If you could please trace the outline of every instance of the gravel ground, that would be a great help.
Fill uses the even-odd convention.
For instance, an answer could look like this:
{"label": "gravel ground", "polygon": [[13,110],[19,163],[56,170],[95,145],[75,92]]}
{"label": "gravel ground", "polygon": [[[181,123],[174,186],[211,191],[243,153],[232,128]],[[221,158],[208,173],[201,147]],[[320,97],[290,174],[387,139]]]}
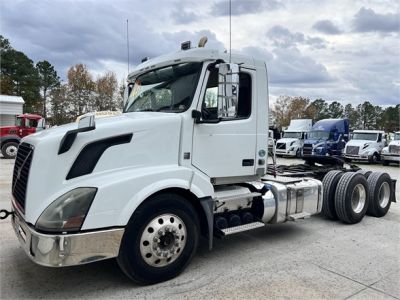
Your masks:
{"label": "gravel ground", "polygon": [[[40,298],[84,298],[109,299],[113,298],[162,299],[265,299],[269,298],[326,299],[400,299],[400,202],[393,204],[388,214],[380,219],[366,216],[360,224],[348,225],[337,222],[328,221],[319,216],[305,220],[269,226],[265,228],[233,236],[223,240],[216,240],[213,251],[208,251],[206,243],[203,241],[196,256],[185,272],[173,280],[152,286],[138,286],[130,282],[119,269],[115,260],[110,260],[77,267],[59,268],[48,268],[39,266],[31,262],[20,247],[12,229],[9,219],[0,222],[0,299]],[[11,179],[13,160],[0,159],[0,208],[9,208]],[[367,169],[387,172],[400,181],[400,169],[394,166],[386,167],[378,165],[362,165]],[[294,159],[279,159],[278,163],[296,163]],[[400,183],[396,191],[397,197],[400,201]]]}

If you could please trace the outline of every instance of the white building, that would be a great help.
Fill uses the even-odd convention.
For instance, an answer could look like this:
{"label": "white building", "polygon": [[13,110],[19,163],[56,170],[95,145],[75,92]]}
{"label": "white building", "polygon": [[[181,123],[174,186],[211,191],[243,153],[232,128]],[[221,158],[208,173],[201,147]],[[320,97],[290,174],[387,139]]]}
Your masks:
{"label": "white building", "polygon": [[15,123],[15,116],[19,114],[22,114],[23,110],[24,101],[22,97],[18,96],[2,95],[0,95],[0,126],[5,126],[14,125]]}

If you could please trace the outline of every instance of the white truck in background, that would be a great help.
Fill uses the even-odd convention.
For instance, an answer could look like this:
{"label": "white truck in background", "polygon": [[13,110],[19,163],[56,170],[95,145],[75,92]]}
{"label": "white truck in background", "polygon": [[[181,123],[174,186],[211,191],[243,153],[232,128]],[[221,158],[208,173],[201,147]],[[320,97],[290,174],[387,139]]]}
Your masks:
{"label": "white truck in background", "polygon": [[354,130],[352,134],[350,135],[351,139],[347,143],[344,150],[344,156],[347,161],[358,160],[368,161],[370,163],[374,163],[378,162],[381,158],[381,151],[387,144],[385,132],[380,130]]}
{"label": "white truck in background", "polygon": [[390,142],[388,146],[387,146],[382,149],[381,158],[383,165],[388,165],[393,162],[399,164],[400,162],[400,131],[394,133],[394,139]]}
{"label": "white truck in background", "polygon": [[312,124],[312,119],[292,119],[289,126],[285,131],[284,129],[283,137],[276,142],[276,156],[282,156],[301,157],[301,150],[303,146],[304,141],[307,137],[307,133],[311,130]]}
{"label": "white truck in background", "polygon": [[309,172],[306,178],[297,176],[278,176],[268,173],[267,159],[268,155],[268,91],[267,68],[265,62],[252,57],[233,55],[215,50],[204,49],[204,40],[194,49],[184,42],[180,51],[145,61],[128,75],[123,115],[95,120],[93,114],[82,117],[79,122],[47,130],[24,138],[19,146],[13,174],[11,212],[2,209],[0,219],[11,215],[12,225],[22,248],[33,261],[41,265],[58,267],[78,265],[116,257],[123,272],[134,281],[150,284],[171,279],[183,271],[195,254],[202,235],[211,250],[214,239],[278,223],[302,219],[321,212],[329,219],[337,219],[350,224],[360,222],[366,213],[376,217],[384,217],[394,199],[394,182],[387,173],[360,174],[352,165],[350,170],[334,164],[334,170],[323,167],[315,179]]}

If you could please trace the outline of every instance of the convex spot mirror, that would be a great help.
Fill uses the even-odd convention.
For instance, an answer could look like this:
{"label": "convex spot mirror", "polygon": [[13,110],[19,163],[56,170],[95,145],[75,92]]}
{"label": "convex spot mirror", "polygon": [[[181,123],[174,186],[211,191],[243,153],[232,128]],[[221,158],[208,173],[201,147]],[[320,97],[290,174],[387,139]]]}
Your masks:
{"label": "convex spot mirror", "polygon": [[220,63],[218,67],[219,72],[218,77],[218,118],[223,119],[231,119],[237,117],[238,106],[239,88],[239,65],[230,63]]}

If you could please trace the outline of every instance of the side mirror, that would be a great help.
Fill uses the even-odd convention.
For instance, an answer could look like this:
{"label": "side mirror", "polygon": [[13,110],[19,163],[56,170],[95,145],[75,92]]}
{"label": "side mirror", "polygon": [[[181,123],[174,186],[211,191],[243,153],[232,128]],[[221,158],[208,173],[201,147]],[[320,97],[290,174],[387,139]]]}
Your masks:
{"label": "side mirror", "polygon": [[219,63],[218,88],[218,117],[221,119],[229,119],[237,117],[238,106],[239,88],[239,65],[230,63]]}
{"label": "side mirror", "polygon": [[83,116],[79,119],[78,128],[79,130],[84,129],[95,128],[95,115],[93,114],[87,114]]}
{"label": "side mirror", "polygon": [[133,83],[128,83],[128,86],[127,84],[124,90],[123,97],[123,106],[124,108],[131,92],[133,87]]}
{"label": "side mirror", "polygon": [[41,119],[39,119],[38,122],[37,126],[37,130],[40,130],[45,129],[46,124],[45,123],[45,119],[43,118]]}

